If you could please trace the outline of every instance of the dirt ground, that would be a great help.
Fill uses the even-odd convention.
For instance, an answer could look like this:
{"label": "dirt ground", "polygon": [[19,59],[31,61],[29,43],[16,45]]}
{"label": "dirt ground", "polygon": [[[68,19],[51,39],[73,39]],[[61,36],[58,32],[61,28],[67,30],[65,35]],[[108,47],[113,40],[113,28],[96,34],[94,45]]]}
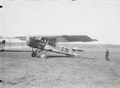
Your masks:
{"label": "dirt ground", "polygon": [[110,49],[110,61],[105,61],[105,49],[98,48],[91,49],[87,49],[87,47],[85,52],[83,52],[79,53],[79,55],[73,58],[74,57],[69,57],[55,56],[55,54],[50,54],[48,55],[52,55],[45,59],[37,58],[30,58],[31,52],[0,52],[0,80],[2,80],[2,82],[0,84],[0,88],[120,88],[120,48],[118,49]]}

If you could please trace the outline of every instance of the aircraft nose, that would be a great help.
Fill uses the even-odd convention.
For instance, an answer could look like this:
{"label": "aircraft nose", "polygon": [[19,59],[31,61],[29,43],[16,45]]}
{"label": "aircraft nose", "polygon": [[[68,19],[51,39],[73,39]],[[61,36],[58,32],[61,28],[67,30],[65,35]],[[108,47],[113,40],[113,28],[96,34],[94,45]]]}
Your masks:
{"label": "aircraft nose", "polygon": [[26,44],[29,45],[30,41],[30,37],[27,36],[26,40]]}

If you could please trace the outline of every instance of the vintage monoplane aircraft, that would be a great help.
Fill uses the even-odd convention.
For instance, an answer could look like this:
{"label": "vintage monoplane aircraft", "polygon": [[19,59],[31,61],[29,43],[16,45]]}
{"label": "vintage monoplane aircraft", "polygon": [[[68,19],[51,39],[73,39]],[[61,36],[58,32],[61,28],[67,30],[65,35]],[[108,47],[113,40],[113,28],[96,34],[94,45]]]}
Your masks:
{"label": "vintage monoplane aircraft", "polygon": [[[26,44],[30,47],[32,48],[32,52],[31,56],[34,57],[36,57],[39,53],[41,58],[46,58],[46,54],[48,51],[52,52],[59,53],[69,56],[74,56],[78,54],[75,52],[82,51],[84,50],[74,49],[76,48],[67,47],[63,45],[59,44],[59,42],[86,42],[97,41],[96,39],[92,39],[89,37],[85,35],[79,35],[81,36],[77,35],[79,36],[75,35],[77,36],[70,35],[66,35],[62,36],[31,36],[26,38]],[[22,37],[18,39],[24,40],[24,37]]]}

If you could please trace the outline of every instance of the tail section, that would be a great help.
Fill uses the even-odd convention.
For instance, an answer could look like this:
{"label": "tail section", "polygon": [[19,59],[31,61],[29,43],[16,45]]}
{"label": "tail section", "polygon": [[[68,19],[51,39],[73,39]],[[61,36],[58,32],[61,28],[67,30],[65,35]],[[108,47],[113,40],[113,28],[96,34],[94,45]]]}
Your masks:
{"label": "tail section", "polygon": [[74,57],[75,56],[79,55],[76,53],[80,52],[84,52],[84,50],[80,50],[79,48],[75,47],[72,49],[74,53]]}

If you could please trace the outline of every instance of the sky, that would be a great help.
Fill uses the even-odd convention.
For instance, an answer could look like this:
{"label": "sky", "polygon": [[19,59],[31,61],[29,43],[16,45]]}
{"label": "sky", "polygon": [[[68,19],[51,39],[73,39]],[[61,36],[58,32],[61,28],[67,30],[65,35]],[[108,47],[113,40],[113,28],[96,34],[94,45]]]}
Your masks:
{"label": "sky", "polygon": [[35,35],[86,35],[90,36],[90,37],[98,40],[98,43],[113,44],[120,44],[120,0],[78,0],[74,1],[70,0],[0,0],[0,4],[3,5],[3,8],[0,8],[0,36],[5,36],[9,37],[14,36]]}

